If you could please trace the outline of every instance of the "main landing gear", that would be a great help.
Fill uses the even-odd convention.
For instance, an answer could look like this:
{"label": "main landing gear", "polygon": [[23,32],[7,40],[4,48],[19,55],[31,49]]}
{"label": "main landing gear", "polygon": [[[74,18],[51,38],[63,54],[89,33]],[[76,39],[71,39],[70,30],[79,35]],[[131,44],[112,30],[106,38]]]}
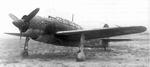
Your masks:
{"label": "main landing gear", "polygon": [[113,51],[109,46],[109,42],[107,40],[103,40],[102,42],[102,46],[104,49],[104,51]]}
{"label": "main landing gear", "polygon": [[84,34],[81,34],[80,44],[79,47],[79,51],[77,53],[76,61],[84,61],[86,59],[84,51],[85,38]]}
{"label": "main landing gear", "polygon": [[108,49],[108,43],[109,45],[108,41],[104,40],[102,42],[102,46],[106,52]]}
{"label": "main landing gear", "polygon": [[30,39],[31,38],[27,37],[26,38],[24,46],[24,52],[23,50],[22,55],[25,56],[23,57],[28,56],[28,43]]}

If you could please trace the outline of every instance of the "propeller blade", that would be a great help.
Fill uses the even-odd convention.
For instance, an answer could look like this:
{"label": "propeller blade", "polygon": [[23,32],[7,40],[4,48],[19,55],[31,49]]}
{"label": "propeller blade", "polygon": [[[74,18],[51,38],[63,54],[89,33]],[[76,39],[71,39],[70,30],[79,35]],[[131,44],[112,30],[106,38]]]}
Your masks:
{"label": "propeller blade", "polygon": [[36,8],[36,9],[32,11],[29,15],[25,15],[21,18],[25,20],[25,22],[28,22],[38,13],[39,9],[40,8]]}
{"label": "propeller blade", "polygon": [[15,21],[18,20],[19,20],[16,16],[10,13],[9,15],[11,19]]}
{"label": "propeller blade", "polygon": [[38,13],[39,9],[40,8],[36,8],[36,9],[32,11],[29,15],[24,15],[22,18],[23,22],[21,28],[20,26],[20,31],[23,32],[24,32],[29,28],[30,24],[30,20]]}

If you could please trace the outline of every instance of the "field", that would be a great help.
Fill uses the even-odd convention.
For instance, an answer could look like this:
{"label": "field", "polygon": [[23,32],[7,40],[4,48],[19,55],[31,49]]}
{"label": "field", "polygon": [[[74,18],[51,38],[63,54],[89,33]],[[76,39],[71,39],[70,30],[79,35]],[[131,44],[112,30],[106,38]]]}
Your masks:
{"label": "field", "polygon": [[23,37],[20,41],[19,38],[19,37],[7,35],[5,34],[1,34],[0,39],[0,67],[150,67],[149,63],[150,61],[150,51],[149,34],[139,34],[123,36],[115,37],[118,38],[125,38],[142,39],[144,40],[139,40],[123,42],[110,42],[110,49],[111,47],[112,51],[104,51],[103,49],[99,48],[89,48],[85,49],[86,55],[87,56],[86,61],[82,62],[76,62],[76,58],[75,60],[77,49],[79,48],[73,47],[75,48],[71,47],[56,46],[49,44],[40,43],[32,40],[29,43],[29,56],[27,57],[23,57],[21,54],[21,53],[23,49],[24,39]]}

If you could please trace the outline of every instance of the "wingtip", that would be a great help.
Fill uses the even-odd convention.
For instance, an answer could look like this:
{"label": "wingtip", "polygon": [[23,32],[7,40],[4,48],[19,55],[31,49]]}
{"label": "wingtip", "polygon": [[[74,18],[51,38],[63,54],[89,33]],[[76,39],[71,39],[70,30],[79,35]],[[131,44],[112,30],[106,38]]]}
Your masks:
{"label": "wingtip", "polygon": [[39,8],[34,9],[37,11],[38,11],[41,9]]}
{"label": "wingtip", "polygon": [[[21,34],[19,33],[3,33],[6,34],[11,35],[20,36]],[[27,34],[23,34],[22,35],[23,37],[28,36]]]}
{"label": "wingtip", "polygon": [[2,33],[5,34],[10,34],[8,33],[4,32],[6,33]]}
{"label": "wingtip", "polygon": [[141,26],[141,31],[143,31],[143,32],[147,30],[148,29],[144,26]]}

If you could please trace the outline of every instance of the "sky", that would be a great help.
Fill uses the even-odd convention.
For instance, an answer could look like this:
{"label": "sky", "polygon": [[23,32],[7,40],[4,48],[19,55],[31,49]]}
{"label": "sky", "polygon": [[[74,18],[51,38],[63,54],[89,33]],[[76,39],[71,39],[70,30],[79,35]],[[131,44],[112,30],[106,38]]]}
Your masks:
{"label": "sky", "polygon": [[89,29],[96,28],[102,28],[102,26],[106,23],[113,27],[117,25],[122,26],[137,26],[141,25],[144,26],[149,27],[150,15],[150,1],[148,0],[2,0],[0,3],[0,9],[1,7],[0,16],[1,20],[0,25],[0,33],[9,32],[19,32],[18,30],[12,23],[13,20],[7,15],[10,13],[11,13],[15,15],[19,18],[20,18],[24,15],[28,15],[30,12],[36,8],[40,8],[40,10],[38,14],[37,15],[44,17],[52,16],[56,17],[57,16],[70,20],[73,13],[74,15],[74,22],[80,25],[85,28]]}

